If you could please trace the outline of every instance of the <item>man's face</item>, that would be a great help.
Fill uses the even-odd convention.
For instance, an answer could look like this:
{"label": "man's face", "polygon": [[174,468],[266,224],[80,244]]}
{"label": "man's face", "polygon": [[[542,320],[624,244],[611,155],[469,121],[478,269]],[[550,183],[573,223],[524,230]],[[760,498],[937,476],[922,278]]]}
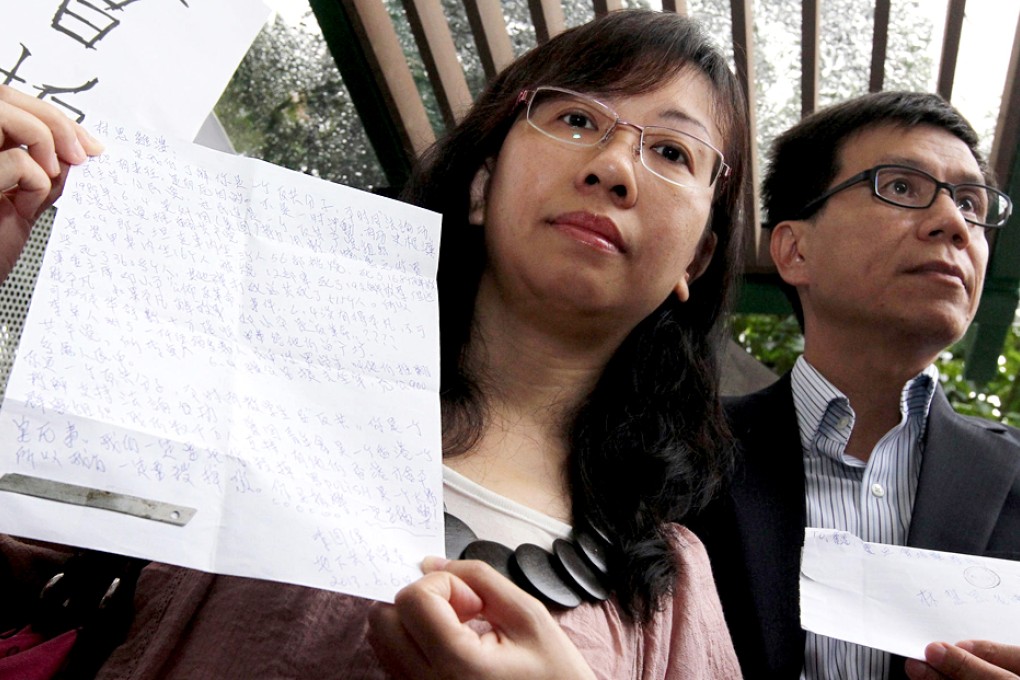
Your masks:
{"label": "man's face", "polygon": [[[988,256],[985,229],[966,223],[947,191],[940,191],[933,205],[926,209],[909,209],[888,204],[873,196],[870,182],[862,182],[832,196],[811,219],[780,223],[773,232],[773,256],[784,278],[797,287],[804,307],[806,336],[833,333],[852,340],[894,340],[934,354],[961,337],[977,310]],[[943,129],[926,125],[909,128],[888,125],[862,130],[844,141],[833,186],[878,164],[899,164],[921,169],[944,182],[984,182],[977,162],[964,142]]]}

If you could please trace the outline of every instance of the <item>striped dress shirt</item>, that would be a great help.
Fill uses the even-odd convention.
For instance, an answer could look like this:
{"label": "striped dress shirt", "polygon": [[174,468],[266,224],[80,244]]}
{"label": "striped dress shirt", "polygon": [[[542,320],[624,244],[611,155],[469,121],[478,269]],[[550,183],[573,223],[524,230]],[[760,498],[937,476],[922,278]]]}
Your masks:
{"label": "striped dress shirt", "polygon": [[[847,398],[801,356],[792,371],[792,391],[798,420],[805,470],[806,526],[848,531],[866,541],[902,545],[906,543],[921,465],[920,442],[926,426],[929,408],[938,380],[938,370],[931,365],[902,388],[900,403],[901,421],[878,441],[867,463],[844,453],[855,422],[855,415]],[[890,658],[888,653],[807,632],[803,680],[877,680],[888,677]]]}

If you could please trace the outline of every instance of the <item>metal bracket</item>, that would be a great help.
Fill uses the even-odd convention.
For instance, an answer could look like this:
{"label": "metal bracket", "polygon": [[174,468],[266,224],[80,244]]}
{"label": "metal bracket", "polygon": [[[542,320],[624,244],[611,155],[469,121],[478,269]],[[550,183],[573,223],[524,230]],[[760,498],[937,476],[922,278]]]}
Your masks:
{"label": "metal bracket", "polygon": [[192,518],[197,510],[193,508],[82,486],[14,473],[8,473],[0,477],[0,491],[7,491],[70,504],[107,510],[184,527]]}

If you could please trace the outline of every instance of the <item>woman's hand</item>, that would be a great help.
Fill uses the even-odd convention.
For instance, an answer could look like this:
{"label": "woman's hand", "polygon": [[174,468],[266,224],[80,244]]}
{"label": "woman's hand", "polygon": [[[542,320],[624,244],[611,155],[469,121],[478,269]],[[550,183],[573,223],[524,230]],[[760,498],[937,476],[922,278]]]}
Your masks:
{"label": "woman's hand", "polygon": [[[370,614],[369,641],[388,672],[399,678],[427,678],[564,679],[591,679],[595,677],[580,653],[543,605],[486,564],[478,561],[450,561],[439,558],[427,558],[423,565],[426,576],[401,590],[396,597],[394,605],[376,604]],[[492,631],[480,634],[464,622],[481,616],[493,627]]]}
{"label": "woman's hand", "polygon": [[102,151],[102,145],[52,105],[7,86],[0,85],[0,282],[6,279],[18,258],[36,219],[60,194],[68,165],[78,164]]}
{"label": "woman's hand", "polygon": [[1020,647],[987,641],[977,641],[969,640],[952,645],[938,642],[930,644],[925,649],[926,663],[915,660],[908,660],[906,664],[907,676],[913,680],[1017,680],[1020,676]]}

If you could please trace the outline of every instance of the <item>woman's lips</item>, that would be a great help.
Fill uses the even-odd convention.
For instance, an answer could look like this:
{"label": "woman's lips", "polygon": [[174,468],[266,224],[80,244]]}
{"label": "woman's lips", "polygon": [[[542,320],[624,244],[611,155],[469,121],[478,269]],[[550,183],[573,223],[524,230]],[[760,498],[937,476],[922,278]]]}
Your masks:
{"label": "woman's lips", "polygon": [[603,249],[621,253],[625,253],[627,250],[619,230],[613,221],[607,217],[579,211],[560,214],[549,221],[553,225],[571,232],[578,240]]}

